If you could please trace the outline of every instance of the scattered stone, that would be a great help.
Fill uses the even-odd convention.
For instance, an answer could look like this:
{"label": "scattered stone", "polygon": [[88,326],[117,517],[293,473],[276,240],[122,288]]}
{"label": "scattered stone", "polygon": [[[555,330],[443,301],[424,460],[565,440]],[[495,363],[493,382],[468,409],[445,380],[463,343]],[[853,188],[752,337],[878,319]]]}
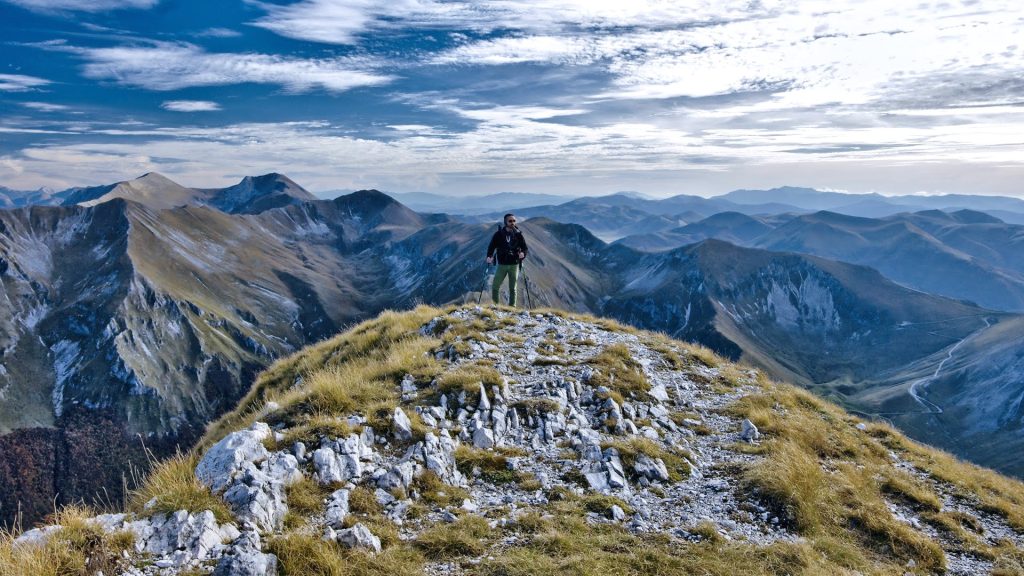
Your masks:
{"label": "scattered stone", "polygon": [[351,490],[343,488],[334,492],[329,496],[326,510],[325,521],[328,526],[340,528],[349,513],[349,498]]}
{"label": "scattered stone", "polygon": [[287,511],[285,491],[288,486],[302,478],[302,474],[298,469],[298,463],[294,456],[280,451],[267,459],[260,468],[250,463],[224,493],[223,498],[231,507],[234,514],[242,523],[268,532],[280,529]]}
{"label": "scattered stone", "polygon": [[276,576],[278,572],[278,560],[275,555],[261,552],[262,546],[259,535],[254,532],[245,532],[231,544],[230,550],[221,558],[213,572],[213,576]]}
{"label": "scattered stone", "polygon": [[393,416],[393,434],[398,441],[403,442],[411,440],[413,437],[412,425],[410,420],[401,407],[396,407]]}
{"label": "scattered stone", "polygon": [[760,433],[757,427],[748,419],[744,419],[742,423],[741,435],[741,439],[749,443],[752,443],[756,441],[760,438]]}
{"label": "scattered stone", "polygon": [[609,511],[609,515],[612,520],[619,522],[624,521],[626,517],[624,510],[618,505],[612,505]]}
{"label": "scattered stone", "polygon": [[662,459],[654,459],[642,453],[637,455],[633,468],[638,475],[649,480],[666,481],[670,480],[669,472]]}
{"label": "scattered stone", "polygon": [[488,428],[478,428],[473,434],[473,443],[476,448],[485,449],[489,449],[494,447],[494,434],[492,430]]}
{"label": "scattered stone", "polygon": [[350,528],[336,531],[336,541],[343,546],[350,548],[362,548],[378,554],[381,550],[381,543],[379,538],[373,534],[367,527],[360,523]]}

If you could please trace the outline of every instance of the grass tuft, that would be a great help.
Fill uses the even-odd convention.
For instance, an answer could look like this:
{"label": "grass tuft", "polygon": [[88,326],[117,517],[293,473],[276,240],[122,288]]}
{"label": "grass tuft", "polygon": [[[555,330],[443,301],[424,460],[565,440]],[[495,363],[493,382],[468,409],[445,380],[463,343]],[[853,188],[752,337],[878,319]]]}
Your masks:
{"label": "grass tuft", "polygon": [[[199,459],[194,453],[179,453],[159,463],[150,473],[140,488],[131,493],[129,500],[129,508],[139,514],[172,513],[179,510],[186,510],[193,513],[208,510],[212,511],[219,523],[233,522],[233,516],[222,499],[212,494],[210,490],[199,482],[194,472]],[[153,507],[145,507],[150,502],[154,502]]]}
{"label": "grass tuft", "polygon": [[419,553],[408,547],[396,547],[387,549],[376,555],[372,555],[362,551],[344,549],[336,543],[325,541],[315,535],[301,534],[291,534],[269,540],[268,550],[278,556],[282,576],[415,576],[423,573],[423,558]]}
{"label": "grass tuft", "polygon": [[625,344],[617,343],[607,346],[599,353],[586,362],[596,369],[589,382],[594,387],[605,386],[623,398],[647,399],[651,386],[644,373],[641,365],[633,358],[629,348]]}
{"label": "grass tuft", "polygon": [[448,560],[459,557],[468,556],[479,556],[487,550],[487,537],[492,533],[488,523],[484,518],[474,515],[466,515],[452,523],[439,525],[424,531],[416,538],[415,545],[427,558],[435,560]]}

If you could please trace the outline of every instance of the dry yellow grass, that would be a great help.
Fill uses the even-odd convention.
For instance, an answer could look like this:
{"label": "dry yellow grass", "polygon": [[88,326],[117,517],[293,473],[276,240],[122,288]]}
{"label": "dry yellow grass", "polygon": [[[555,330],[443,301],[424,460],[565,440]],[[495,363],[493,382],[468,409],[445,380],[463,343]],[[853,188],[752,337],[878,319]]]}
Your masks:
{"label": "dry yellow grass", "polygon": [[[358,364],[360,369],[351,366],[344,373],[346,377],[366,376],[368,380],[393,378],[397,371],[422,371],[421,375],[425,378],[439,368],[427,356],[415,356],[415,349],[428,349],[441,341],[432,337],[419,335],[419,328],[435,317],[444,314],[444,310],[420,305],[413,310],[401,313],[387,310],[376,318],[362,323],[342,334],[307,348],[276,362],[259,375],[250,392],[242,399],[237,409],[225,415],[209,427],[199,444],[200,448],[210,446],[231,431],[244,428],[256,419],[269,401],[276,400],[286,409],[290,406],[277,398],[287,397],[288,402],[305,400],[297,391],[305,388],[305,382],[311,375],[343,365]],[[323,400],[329,403],[333,394],[329,392]]]}
{"label": "dry yellow grass", "polygon": [[479,556],[487,550],[487,540],[492,531],[484,518],[473,515],[467,515],[450,524],[442,524],[426,530],[418,535],[415,542],[416,548],[423,552],[428,558],[436,560],[446,560],[462,556]]}
{"label": "dry yellow grass", "polygon": [[587,364],[597,369],[589,382],[593,386],[605,386],[617,394],[619,398],[630,399],[646,399],[651,386],[645,375],[641,366],[633,357],[628,347],[624,344],[616,343],[605,347],[593,357],[587,360]]}
{"label": "dry yellow grass", "polygon": [[985,509],[1001,514],[1011,523],[1020,518],[1021,483],[959,461],[939,451],[914,443],[889,427],[875,424],[862,431],[854,426],[858,421],[836,407],[792,386],[767,383],[763,394],[744,397],[730,409],[734,416],[750,418],[765,435],[762,450],[766,458],[746,472],[748,487],[773,504],[777,512],[831,561],[849,570],[893,570],[911,560],[923,570],[938,571],[944,570],[944,554],[936,542],[892,516],[886,500],[900,500],[960,541],[964,549],[982,557],[1009,558],[1008,553],[983,544],[962,525],[968,520],[941,512],[941,501],[930,484],[894,467],[889,454],[890,448],[937,479],[979,496]]}
{"label": "dry yellow grass", "polygon": [[377,555],[371,555],[365,552],[344,550],[337,544],[322,540],[318,535],[298,534],[291,534],[271,539],[268,544],[269,550],[278,556],[282,576],[415,576],[422,573],[423,557],[410,547],[390,548]]}
{"label": "dry yellow grass", "polygon": [[[194,471],[199,459],[192,453],[180,453],[161,462],[152,470],[141,487],[130,495],[129,509],[141,514],[169,513],[184,509],[191,512],[212,511],[220,523],[232,521],[230,512],[222,499],[214,495],[196,479]],[[155,504],[147,509],[146,506],[151,500]]]}
{"label": "dry yellow grass", "polygon": [[88,520],[94,515],[93,511],[85,507],[69,506],[57,513],[50,519],[51,523],[61,525],[61,529],[50,536],[43,545],[14,545],[14,533],[0,531],[0,574],[7,576],[85,576],[102,572],[107,574],[118,573],[128,564],[123,554],[134,550],[134,537],[128,532],[107,534]]}

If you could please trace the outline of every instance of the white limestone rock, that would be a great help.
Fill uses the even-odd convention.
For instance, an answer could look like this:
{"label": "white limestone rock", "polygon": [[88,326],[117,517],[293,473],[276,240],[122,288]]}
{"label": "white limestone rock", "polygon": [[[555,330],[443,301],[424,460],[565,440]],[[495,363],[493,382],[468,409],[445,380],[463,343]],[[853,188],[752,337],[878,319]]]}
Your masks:
{"label": "white limestone rock", "polygon": [[254,532],[246,532],[240,536],[232,543],[228,553],[224,555],[218,563],[212,576],[276,576],[278,572],[278,560],[275,555],[262,552],[262,545],[258,534]]}
{"label": "white limestone rock", "polygon": [[619,522],[624,521],[626,517],[624,510],[618,505],[612,505],[609,511],[609,515],[612,520]]}
{"label": "white limestone rock", "polygon": [[476,448],[483,449],[489,449],[494,447],[495,443],[493,430],[486,428],[477,428],[473,434],[473,443]]}
{"label": "white limestone rock", "polygon": [[288,509],[285,492],[287,487],[302,478],[295,456],[282,452],[274,454],[258,468],[252,464],[248,464],[245,470],[224,493],[224,499],[230,505],[235,516],[245,525],[250,525],[267,532],[280,529]]}
{"label": "white limestone rock", "polygon": [[427,434],[421,448],[425,468],[435,473],[446,484],[454,486],[461,486],[465,484],[465,478],[458,469],[454,454],[458,443],[452,439],[445,430],[437,437],[432,433]]}
{"label": "white limestone rock", "polygon": [[349,498],[351,491],[343,488],[335,491],[329,496],[326,508],[325,522],[330,526],[337,528],[341,527],[349,512]]}
{"label": "white limestone rock", "polygon": [[669,473],[665,464],[662,459],[654,459],[642,453],[637,455],[633,468],[637,475],[644,477],[650,480],[667,481],[670,479]]}
{"label": "white limestone rock", "polygon": [[225,490],[237,474],[248,464],[260,462],[269,457],[269,453],[262,442],[271,435],[271,428],[265,423],[257,422],[249,429],[231,433],[209,449],[196,467],[195,476],[204,485],[210,488],[216,493]]}
{"label": "white limestone rock", "polygon": [[410,420],[401,407],[396,407],[393,414],[393,434],[398,441],[403,442],[411,440],[413,437],[412,425]]}
{"label": "white limestone rock", "polygon": [[50,525],[29,530],[21,534],[14,542],[14,546],[44,546],[52,536],[61,530],[63,526],[55,525]]}
{"label": "white limestone rock", "polygon": [[349,548],[362,548],[378,554],[381,550],[381,543],[379,538],[373,534],[367,527],[360,523],[350,528],[337,531],[335,538],[338,543]]}
{"label": "white limestone rock", "polygon": [[756,441],[760,438],[760,433],[756,426],[748,419],[744,419],[742,423],[741,434],[740,432],[741,439],[749,443],[752,443]]}
{"label": "white limestone rock", "polygon": [[224,549],[225,537],[232,534],[233,526],[229,529],[219,526],[212,512],[208,511],[191,514],[183,509],[170,514],[158,514],[150,519],[127,523],[126,528],[136,536],[136,546],[137,550],[170,560],[176,566],[198,561],[219,557]]}
{"label": "white limestone rock", "polygon": [[412,482],[416,471],[416,463],[411,460],[404,460],[389,468],[386,473],[377,480],[377,486],[385,490],[392,490],[397,488],[408,489]]}

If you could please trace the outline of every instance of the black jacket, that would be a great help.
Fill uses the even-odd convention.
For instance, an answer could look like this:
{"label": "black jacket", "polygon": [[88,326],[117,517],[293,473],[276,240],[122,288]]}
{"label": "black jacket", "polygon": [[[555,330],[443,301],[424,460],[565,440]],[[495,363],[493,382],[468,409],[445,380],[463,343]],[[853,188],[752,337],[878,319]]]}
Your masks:
{"label": "black jacket", "polygon": [[524,258],[528,251],[527,245],[523,234],[517,229],[510,233],[503,225],[493,236],[487,250],[487,257],[497,254],[498,263],[504,265],[517,264],[521,261],[518,256],[518,252],[523,252]]}

